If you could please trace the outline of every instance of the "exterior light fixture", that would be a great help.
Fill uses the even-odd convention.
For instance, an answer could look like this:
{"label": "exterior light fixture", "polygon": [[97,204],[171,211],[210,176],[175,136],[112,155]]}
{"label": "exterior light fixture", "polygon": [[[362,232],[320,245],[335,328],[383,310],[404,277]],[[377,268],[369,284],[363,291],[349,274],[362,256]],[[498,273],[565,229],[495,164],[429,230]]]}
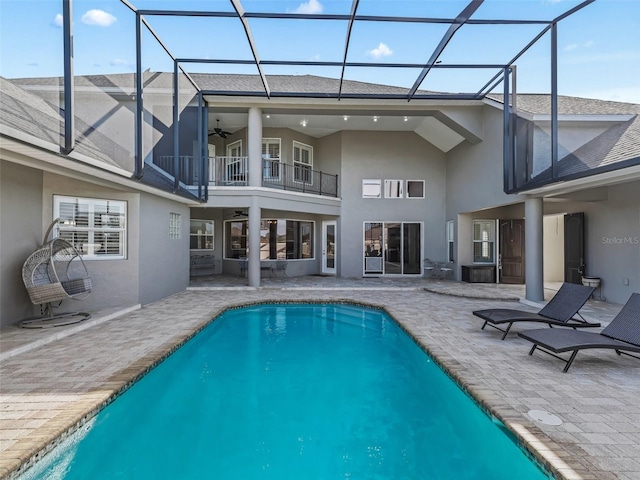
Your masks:
{"label": "exterior light fixture", "polygon": [[404,121],[407,122],[409,118],[406,116],[404,116]]}
{"label": "exterior light fixture", "polygon": [[373,119],[374,122],[377,122],[378,120],[378,116],[374,116]]}
{"label": "exterior light fixture", "polygon": [[266,118],[269,119],[270,118],[270,114],[266,114]]}
{"label": "exterior light fixture", "polygon": [[304,118],[301,122],[302,127],[306,127],[307,123],[307,120],[305,119]]}
{"label": "exterior light fixture", "polygon": [[348,116],[346,115],[343,117],[344,121],[347,121],[348,120]]}

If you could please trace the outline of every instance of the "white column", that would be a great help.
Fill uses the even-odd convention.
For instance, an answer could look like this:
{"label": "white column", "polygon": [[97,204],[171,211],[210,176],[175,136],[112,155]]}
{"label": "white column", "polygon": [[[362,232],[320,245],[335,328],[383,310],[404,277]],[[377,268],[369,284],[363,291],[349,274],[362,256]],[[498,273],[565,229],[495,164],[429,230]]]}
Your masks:
{"label": "white column", "polygon": [[262,186],[262,112],[260,108],[256,107],[250,107],[248,111],[248,148],[247,146],[248,158],[249,186],[256,187]]}
{"label": "white column", "polygon": [[248,261],[248,269],[247,273],[249,286],[256,287],[260,287],[260,231],[261,209],[258,203],[258,198],[254,196],[251,201],[251,205],[248,210],[248,244],[249,248]]}
{"label": "white column", "polygon": [[531,197],[525,199],[525,269],[526,299],[533,301],[544,301],[543,257],[543,199]]}

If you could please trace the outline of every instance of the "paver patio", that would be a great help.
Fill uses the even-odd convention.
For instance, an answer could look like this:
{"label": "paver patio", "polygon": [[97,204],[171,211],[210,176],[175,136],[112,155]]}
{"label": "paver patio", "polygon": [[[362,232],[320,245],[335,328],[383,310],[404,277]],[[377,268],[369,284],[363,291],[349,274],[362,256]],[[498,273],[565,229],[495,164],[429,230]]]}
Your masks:
{"label": "paver patio", "polygon": [[[480,331],[481,321],[470,313],[474,309],[510,305],[499,299],[517,297],[519,290],[476,286],[454,282],[333,280],[311,279],[264,281],[264,288],[214,287],[204,281],[196,283],[202,290],[190,290],[109,320],[110,311],[94,315],[95,326],[65,337],[73,328],[54,329],[59,338],[47,343],[53,332],[21,330],[4,331],[0,342],[2,361],[0,368],[0,478],[12,478],[54,445],[57,437],[74,430],[118,393],[229,306],[267,301],[348,301],[383,307],[472,394],[528,444],[530,450],[561,479],[640,479],[640,361],[610,352],[581,352],[569,373],[562,373],[562,363],[546,355],[528,356],[529,344],[512,333],[504,342],[497,331]],[[622,306],[590,300],[581,312],[588,319],[609,322]],[[536,423],[526,415],[533,408],[557,414],[564,422],[560,427]],[[534,325],[517,325],[514,329],[538,328]],[[10,349],[22,348],[23,352],[13,356]],[[539,309],[516,304],[518,308]],[[464,295],[496,299],[469,298]]]}

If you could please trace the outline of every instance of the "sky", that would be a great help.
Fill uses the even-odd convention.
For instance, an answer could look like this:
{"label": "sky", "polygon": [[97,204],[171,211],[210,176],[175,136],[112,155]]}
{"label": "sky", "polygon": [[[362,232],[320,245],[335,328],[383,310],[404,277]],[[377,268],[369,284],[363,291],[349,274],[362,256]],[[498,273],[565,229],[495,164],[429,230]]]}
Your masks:
{"label": "sky", "polygon": [[[558,87],[561,94],[640,103],[640,0],[597,0],[558,24]],[[62,75],[62,0],[0,0],[0,75],[8,78],[54,76]],[[74,39],[74,68],[77,75],[133,72],[135,68],[135,15],[119,0],[74,0],[73,5]],[[342,61],[345,50],[347,21],[250,19],[250,25],[259,56],[263,60]],[[253,56],[238,18],[209,18],[146,16],[148,22],[176,58],[252,60]],[[442,24],[401,24],[386,22],[356,22],[351,33],[347,61],[425,64],[449,26]],[[541,32],[542,25],[465,25],[457,31],[440,58],[442,64],[505,64]],[[527,19],[550,20],[579,4],[580,0],[486,0],[471,17],[475,19]],[[360,0],[357,14],[362,15],[449,18],[457,16],[467,4],[468,0]],[[522,93],[550,93],[550,40],[548,32],[516,62],[518,91]],[[476,93],[496,75],[497,69],[454,69],[438,68],[431,71],[419,88],[426,90]],[[352,0],[243,0],[247,12],[266,12],[350,14]],[[408,87],[412,86],[422,68],[352,68],[345,70],[345,79]],[[136,8],[154,10],[213,10],[233,12],[231,2],[224,0],[129,0]],[[142,37],[143,68],[155,71],[173,71],[173,62],[146,30]],[[339,78],[342,69],[336,67],[264,66],[265,74],[309,74]],[[183,65],[188,72],[234,73],[258,73],[254,65],[220,65],[194,63]]]}

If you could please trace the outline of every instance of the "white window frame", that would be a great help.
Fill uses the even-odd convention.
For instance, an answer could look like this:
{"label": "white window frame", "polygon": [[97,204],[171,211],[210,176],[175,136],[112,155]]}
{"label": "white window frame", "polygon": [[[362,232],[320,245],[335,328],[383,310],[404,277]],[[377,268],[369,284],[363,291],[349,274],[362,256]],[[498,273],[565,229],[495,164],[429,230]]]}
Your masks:
{"label": "white window frame", "polygon": [[[472,231],[473,241],[473,258],[474,264],[495,264],[496,227],[496,222],[492,219],[473,219]],[[490,229],[486,238],[476,239],[476,224],[485,224],[490,226]],[[488,244],[482,247],[483,251],[483,257],[491,258],[489,260],[476,260],[475,251],[475,243]],[[489,245],[493,242],[493,246]]]}
{"label": "white window frame", "polygon": [[381,179],[362,179],[362,198],[382,198],[382,188]]}
{"label": "white window frame", "polygon": [[[309,145],[297,141],[293,141],[293,155],[292,162],[294,170],[293,180],[295,183],[299,183],[309,185],[313,185],[313,147]],[[308,163],[301,160],[302,156],[300,154],[300,160],[296,160],[296,149],[303,151],[307,151],[309,160]],[[300,171],[309,171],[309,179],[301,178],[299,176]]]}
{"label": "white window frame", "polygon": [[169,239],[173,240],[177,240],[181,239],[181,214],[174,212],[169,212]]}
{"label": "white window frame", "polygon": [[393,199],[400,199],[404,197],[404,181],[395,179],[385,179],[384,184],[384,198]]}
{"label": "white window frame", "polygon": [[207,144],[208,162],[208,169],[209,167],[208,175],[208,179],[209,185],[215,185],[215,180],[216,158],[215,160],[216,154],[216,148],[215,144]]}
{"label": "white window frame", "polygon": [[[454,235],[455,231],[454,226],[454,220],[448,220],[446,228],[447,236],[447,262],[454,262],[455,254],[452,252],[455,252],[455,240]],[[451,247],[453,244],[453,250]]]}
{"label": "white window frame", "polygon": [[[425,180],[406,180],[406,198],[411,199],[424,199],[425,197]],[[414,196],[410,195],[409,182],[414,183],[421,183],[422,185],[422,195],[420,196]]]}
{"label": "white window frame", "polygon": [[[231,143],[226,146],[226,153],[227,157],[241,157],[242,155],[242,147],[243,149],[242,140],[240,139]],[[238,150],[237,154],[233,154],[233,150],[237,148]]]}
{"label": "white window frame", "polygon": [[[209,252],[215,250],[215,221],[211,219],[203,219],[192,218],[190,221],[189,243],[191,252]],[[210,249],[206,248],[191,248],[191,239],[194,237],[198,238],[201,237],[208,237],[208,236],[212,237],[211,245],[213,246]],[[204,223],[211,226],[211,233],[208,233],[205,227],[205,232],[193,233],[192,229],[194,223]]]}
{"label": "white window frame", "polygon": [[[262,160],[268,160],[268,162],[263,162],[263,178],[271,180],[281,180],[281,173],[282,169],[280,167],[282,153],[281,148],[281,138],[262,138],[262,151],[268,153],[262,153]],[[269,153],[269,145],[272,145],[277,143],[278,149],[278,157],[270,157]]]}
{"label": "white window frame", "polygon": [[[64,238],[66,232],[87,232],[87,244],[75,245],[84,260],[123,260],[127,258],[127,212],[128,206],[126,201],[118,200],[65,196],[61,195],[53,195],[53,215],[54,219],[61,218],[57,226],[57,230],[58,236]],[[99,232],[106,233],[117,233],[120,237],[120,250],[123,254],[117,255],[97,254],[95,249],[99,242],[96,241],[95,234]],[[60,207],[61,203],[74,203],[86,205],[88,214],[88,226],[84,227],[75,225],[73,219],[68,220],[61,217]],[[95,227],[96,206],[100,206],[109,208],[109,205],[120,207],[122,213],[118,215],[121,219],[118,226],[107,226]]]}

